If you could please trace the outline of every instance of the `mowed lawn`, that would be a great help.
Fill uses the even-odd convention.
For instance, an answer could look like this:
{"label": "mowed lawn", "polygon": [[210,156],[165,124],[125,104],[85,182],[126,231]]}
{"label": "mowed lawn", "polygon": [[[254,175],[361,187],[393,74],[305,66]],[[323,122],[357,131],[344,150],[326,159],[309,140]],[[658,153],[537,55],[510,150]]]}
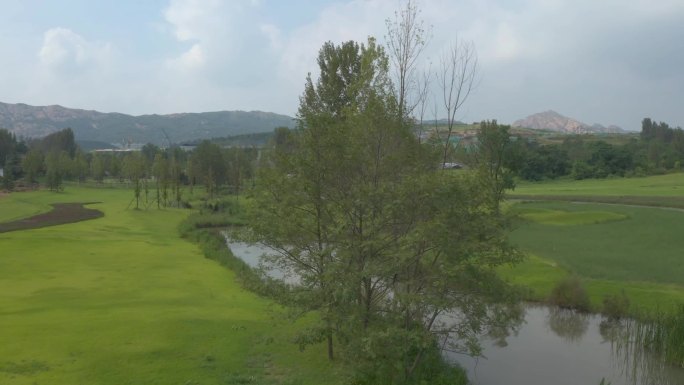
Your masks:
{"label": "mowed lawn", "polygon": [[511,195],[569,195],[592,196],[639,196],[662,197],[684,197],[684,173],[677,173],[663,175],[643,177],[575,180],[564,179],[555,181],[533,182],[519,182]]}
{"label": "mowed lawn", "polygon": [[175,209],[139,211],[126,208],[133,194],[127,190],[67,188],[63,193],[38,192],[18,193],[0,197],[0,221],[6,221],[48,210],[50,203],[96,201],[104,202],[87,206],[104,211],[104,218],[59,226],[0,234],[0,384],[118,384],[306,384],[335,383],[334,369],[326,360],[322,345],[302,352],[291,342],[294,332],[303,326],[287,321],[278,306],[239,287],[232,272],[203,257],[196,245],[179,238],[177,226],[189,212]]}

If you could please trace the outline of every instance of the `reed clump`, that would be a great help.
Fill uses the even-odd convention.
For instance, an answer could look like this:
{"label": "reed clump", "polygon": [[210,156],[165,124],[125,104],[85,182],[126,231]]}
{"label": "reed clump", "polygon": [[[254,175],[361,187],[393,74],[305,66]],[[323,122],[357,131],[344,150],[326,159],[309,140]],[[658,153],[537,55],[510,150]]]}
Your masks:
{"label": "reed clump", "polygon": [[643,347],[659,355],[669,364],[679,367],[684,368],[684,305],[680,305],[675,312],[664,312],[660,311],[650,315],[648,321],[634,323],[634,337]]}

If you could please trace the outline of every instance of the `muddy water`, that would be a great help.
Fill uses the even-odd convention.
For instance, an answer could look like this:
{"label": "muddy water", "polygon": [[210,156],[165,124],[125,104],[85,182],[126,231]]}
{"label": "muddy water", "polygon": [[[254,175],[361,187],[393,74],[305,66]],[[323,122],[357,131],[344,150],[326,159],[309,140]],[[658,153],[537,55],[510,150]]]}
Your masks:
{"label": "muddy water", "polygon": [[665,365],[630,341],[626,326],[605,323],[600,316],[583,314],[544,307],[527,307],[525,321],[516,335],[507,337],[506,344],[491,340],[483,340],[483,358],[476,359],[448,352],[447,357],[465,368],[472,383],[476,385],[518,385],[541,384],[568,385],[598,385],[603,379],[612,385],[675,385],[684,384],[684,370]]}

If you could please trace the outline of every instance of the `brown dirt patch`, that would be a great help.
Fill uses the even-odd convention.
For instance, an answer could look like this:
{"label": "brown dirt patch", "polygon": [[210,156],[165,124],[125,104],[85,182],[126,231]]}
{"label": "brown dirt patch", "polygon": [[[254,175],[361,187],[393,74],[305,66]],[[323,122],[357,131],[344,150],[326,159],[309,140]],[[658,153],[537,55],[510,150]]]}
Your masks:
{"label": "brown dirt patch", "polygon": [[87,202],[85,203],[64,203],[52,204],[53,208],[50,212],[19,220],[4,223],[0,223],[0,233],[12,231],[25,230],[45,227],[77,222],[87,220],[99,218],[105,215],[100,210],[85,208],[84,205],[100,202]]}

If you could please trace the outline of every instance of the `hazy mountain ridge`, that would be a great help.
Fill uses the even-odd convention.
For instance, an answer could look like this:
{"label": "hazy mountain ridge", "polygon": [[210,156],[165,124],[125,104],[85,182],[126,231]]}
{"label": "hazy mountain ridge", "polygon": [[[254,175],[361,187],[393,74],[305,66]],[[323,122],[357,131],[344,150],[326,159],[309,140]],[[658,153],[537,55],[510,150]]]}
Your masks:
{"label": "hazy mountain ridge", "polygon": [[622,133],[626,131],[615,125],[604,126],[600,124],[589,125],[580,121],[562,115],[554,111],[550,110],[544,112],[538,113],[516,121],[511,125],[514,127],[521,127],[535,129],[542,129],[574,134],[591,133]]}
{"label": "hazy mountain ridge", "polygon": [[168,143],[164,131],[172,143],[202,139],[272,131],[276,127],[281,126],[294,127],[293,117],[268,112],[256,111],[225,111],[194,113],[177,113],[165,115],[145,115],[135,116],[118,113],[103,113],[98,111],[66,108],[58,105],[44,106],[32,106],[24,104],[9,104],[0,102],[0,128],[5,128],[21,137],[41,137],[65,128],[70,127],[74,132],[76,139],[84,141],[98,141],[112,143],[133,142],[144,143],[149,142],[161,145]]}

